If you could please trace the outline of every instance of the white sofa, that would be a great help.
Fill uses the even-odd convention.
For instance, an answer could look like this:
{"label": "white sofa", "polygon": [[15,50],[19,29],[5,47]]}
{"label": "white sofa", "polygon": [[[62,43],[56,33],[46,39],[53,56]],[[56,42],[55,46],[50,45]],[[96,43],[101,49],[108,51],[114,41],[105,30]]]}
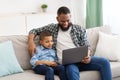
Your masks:
{"label": "white sofa", "polygon": [[[24,71],[25,72],[13,74],[2,77],[0,77],[0,80],[44,80],[44,76],[42,75],[35,74],[31,68],[29,61],[30,60],[30,56],[28,52],[28,45],[27,41],[28,41],[27,35],[13,35],[9,36],[0,36],[0,43],[5,42],[3,41],[8,41],[8,40],[12,41],[15,52],[15,54],[20,65]],[[98,35],[98,31],[101,31],[106,33],[110,33],[110,31],[109,27],[97,27],[95,28],[87,29],[87,32],[88,38],[90,42],[91,46],[93,50],[94,53],[96,48],[96,47],[98,40],[99,36]],[[100,76],[98,71],[82,71],[81,73],[80,71],[80,75],[81,79],[79,80],[100,80]],[[110,62],[112,71],[112,74],[113,80],[120,80],[120,62]],[[55,80],[59,80],[58,76],[55,75]]]}

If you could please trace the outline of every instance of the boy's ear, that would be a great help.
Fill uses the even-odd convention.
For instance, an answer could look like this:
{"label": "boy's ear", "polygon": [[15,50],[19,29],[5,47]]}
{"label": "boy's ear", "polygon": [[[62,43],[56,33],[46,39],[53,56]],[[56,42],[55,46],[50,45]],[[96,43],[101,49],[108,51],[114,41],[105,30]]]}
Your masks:
{"label": "boy's ear", "polygon": [[39,43],[42,44],[42,40],[40,40]]}

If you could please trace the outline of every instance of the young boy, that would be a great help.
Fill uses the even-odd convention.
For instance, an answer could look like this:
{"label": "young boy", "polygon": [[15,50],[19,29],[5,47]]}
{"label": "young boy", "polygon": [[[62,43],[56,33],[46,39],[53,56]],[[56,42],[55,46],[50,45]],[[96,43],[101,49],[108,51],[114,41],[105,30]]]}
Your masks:
{"label": "young boy", "polygon": [[38,74],[45,75],[45,80],[54,80],[54,73],[57,75],[59,75],[60,80],[66,80],[66,77],[65,70],[64,66],[57,63],[58,61],[56,60],[58,60],[56,56],[55,52],[52,48],[53,43],[53,39],[52,34],[48,31],[42,31],[40,34],[40,42],[39,40],[40,45],[38,46],[37,46],[36,50],[37,48],[36,54],[35,52],[33,56],[30,61],[30,62],[32,66],[32,69]]}

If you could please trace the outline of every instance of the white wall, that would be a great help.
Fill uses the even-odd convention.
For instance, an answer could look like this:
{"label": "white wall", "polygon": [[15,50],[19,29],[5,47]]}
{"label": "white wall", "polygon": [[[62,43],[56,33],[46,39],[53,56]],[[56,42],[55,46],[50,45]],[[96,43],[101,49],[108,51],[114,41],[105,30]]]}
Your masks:
{"label": "white wall", "polygon": [[41,10],[40,6],[42,5],[40,4],[46,3],[44,4],[48,4],[48,12],[56,12],[56,11],[58,7],[64,5],[70,7],[71,5],[71,1],[69,0],[0,0],[0,14],[9,13],[21,13],[36,12],[40,12]]}
{"label": "white wall", "polygon": [[26,31],[25,18],[23,15],[15,15],[13,16],[8,16],[0,17],[0,36],[9,35],[22,35],[26,34],[27,30]]}
{"label": "white wall", "polygon": [[[1,20],[0,27],[0,33],[3,35],[11,34],[11,35],[16,33],[17,35],[20,34],[24,34],[28,33],[28,31],[32,28],[31,25],[34,27],[33,25],[36,24],[41,24],[38,22],[42,22],[44,20],[36,18],[36,16],[30,13],[35,13],[39,14],[37,16],[41,17],[42,17],[41,13],[42,13],[41,7],[39,7],[43,4],[48,4],[48,6],[47,13],[50,18],[50,15],[54,16],[55,18],[57,10],[60,6],[65,6],[69,7],[69,8],[71,11],[72,15],[72,19],[73,23],[80,24],[82,26],[84,26],[84,20],[85,22],[84,15],[84,0],[0,0],[0,22]],[[21,25],[21,27],[19,26],[14,26],[15,25],[16,25],[14,21],[15,20],[14,15],[16,15],[16,17],[20,15],[22,15],[20,14],[25,15],[30,14],[32,15],[31,16],[27,18],[30,19],[28,18],[32,19],[29,21],[28,19],[28,23],[30,23],[30,27],[29,25],[24,25],[26,26],[28,27],[25,27]],[[9,25],[14,25],[13,26],[19,30],[14,30],[14,33]],[[50,23],[54,23],[55,22],[57,21],[53,20],[54,22],[50,22],[52,21],[50,20],[46,22],[48,23],[46,24]],[[7,17],[11,17],[8,21],[8,18]],[[33,23],[33,20],[37,20],[39,21],[34,21]],[[6,29],[10,29],[10,33],[9,30]],[[8,23],[6,24],[5,24],[3,23]],[[15,18],[18,19],[20,18]],[[22,19],[24,19],[23,17]],[[22,21],[21,19],[20,21]],[[8,26],[7,24],[8,24],[9,24]],[[8,31],[5,31],[6,30]]]}
{"label": "white wall", "polygon": [[116,34],[120,34],[120,8],[119,10],[120,4],[120,0],[104,0],[103,3],[103,13],[104,25],[109,25],[111,28],[113,33]]}
{"label": "white wall", "polygon": [[48,4],[48,8],[47,11],[51,13],[56,13],[57,9],[61,6],[65,6],[69,7],[72,13],[72,19],[74,16],[75,20],[74,19],[75,23],[79,24],[84,25],[84,12],[83,14],[84,10],[83,12],[84,6],[84,0],[0,0],[0,15],[12,14],[17,13],[38,13],[42,11],[40,7],[42,3],[43,4]]}
{"label": "white wall", "polygon": [[74,21],[75,23],[80,25],[84,27],[85,25],[85,1],[87,0],[71,0],[72,5],[72,9],[73,13],[72,12],[74,19]]}

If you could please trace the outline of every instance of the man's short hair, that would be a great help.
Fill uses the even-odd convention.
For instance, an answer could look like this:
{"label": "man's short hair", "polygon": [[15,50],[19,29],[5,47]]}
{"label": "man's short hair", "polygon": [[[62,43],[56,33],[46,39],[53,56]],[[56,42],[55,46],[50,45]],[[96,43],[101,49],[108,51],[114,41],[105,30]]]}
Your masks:
{"label": "man's short hair", "polygon": [[39,39],[42,40],[46,37],[48,36],[52,36],[51,32],[46,30],[44,31],[42,31],[39,36]]}
{"label": "man's short hair", "polygon": [[57,12],[57,15],[63,14],[67,14],[71,12],[70,11],[69,8],[68,8],[64,6],[63,6],[59,8]]}

